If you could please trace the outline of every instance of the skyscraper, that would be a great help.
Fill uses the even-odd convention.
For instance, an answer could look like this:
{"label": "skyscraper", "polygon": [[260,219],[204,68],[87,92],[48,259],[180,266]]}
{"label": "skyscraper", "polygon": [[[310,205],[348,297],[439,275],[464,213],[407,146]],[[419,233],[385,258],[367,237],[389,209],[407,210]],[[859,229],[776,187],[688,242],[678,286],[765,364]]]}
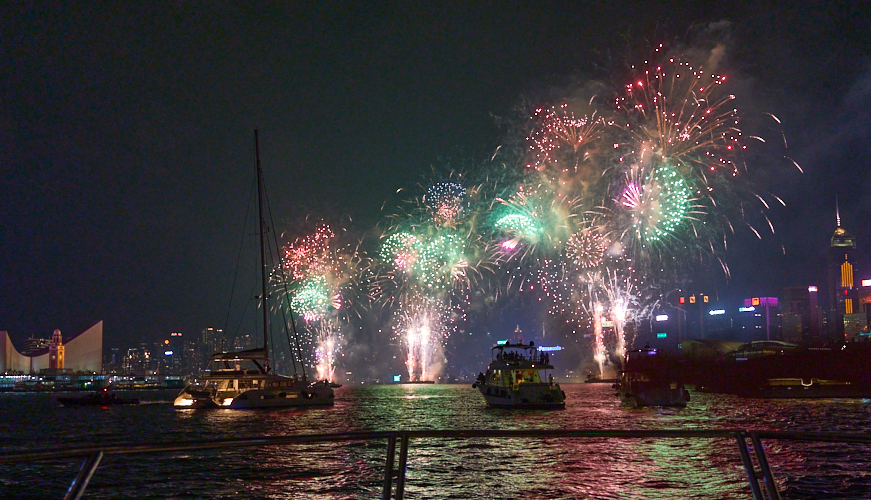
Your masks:
{"label": "skyscraper", "polygon": [[839,340],[843,338],[844,332],[844,316],[858,312],[858,289],[854,282],[855,266],[856,238],[842,227],[838,208],[836,203],[836,228],[831,239],[828,260],[829,310],[829,334]]}

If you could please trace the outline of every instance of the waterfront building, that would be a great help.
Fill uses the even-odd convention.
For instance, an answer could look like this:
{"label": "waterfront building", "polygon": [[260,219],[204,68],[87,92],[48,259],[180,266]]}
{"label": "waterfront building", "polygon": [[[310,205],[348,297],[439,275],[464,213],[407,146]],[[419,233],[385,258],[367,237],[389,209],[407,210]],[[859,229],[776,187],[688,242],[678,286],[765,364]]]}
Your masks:
{"label": "waterfront building", "polygon": [[65,348],[63,344],[61,332],[59,329],[55,329],[52,337],[52,341],[49,347],[49,368],[53,370],[63,370],[65,362]]}
{"label": "waterfront building", "polygon": [[[678,339],[694,338],[699,339],[709,338],[710,330],[713,326],[715,330],[714,334],[717,335],[722,327],[722,318],[713,318],[709,311],[720,309],[713,305],[718,302],[717,294],[704,291],[690,292],[678,291],[673,305],[679,314],[675,318],[678,322]],[[711,319],[715,320],[712,324]]]}
{"label": "waterfront building", "polygon": [[23,346],[21,353],[24,355],[29,355],[35,352],[43,349],[47,349],[51,344],[51,339],[39,339],[31,337],[24,341]]}
{"label": "waterfront building", "polygon": [[213,354],[224,351],[225,341],[223,330],[210,327],[204,328],[201,332],[199,346],[199,355],[196,361],[195,371],[198,372],[204,369],[208,364]]}
{"label": "waterfront building", "polygon": [[6,331],[0,331],[0,373],[11,372],[18,372],[26,374],[38,374],[42,371],[51,370],[65,370],[80,372],[100,373],[102,369],[103,320],[99,322],[89,328],[77,334],[72,335],[64,343],[61,337],[60,330],[55,330],[51,346],[34,351],[27,355],[23,354],[16,349]]}
{"label": "waterfront building", "polygon": [[818,286],[792,286],[783,289],[783,299],[781,305],[783,312],[783,340],[794,343],[818,341],[821,328],[818,301]]}
{"label": "waterfront building", "polygon": [[739,309],[739,314],[736,318],[736,325],[740,330],[739,337],[742,341],[747,342],[762,340],[776,340],[781,338],[782,316],[780,312],[778,297],[754,297],[744,300],[744,306]]}
{"label": "waterfront building", "polygon": [[828,313],[828,335],[835,340],[843,340],[845,332],[845,315],[851,315],[859,312],[859,303],[858,288],[854,282],[857,243],[855,237],[842,227],[838,210],[836,206],[836,228],[831,239],[828,258],[828,294],[829,298]]}

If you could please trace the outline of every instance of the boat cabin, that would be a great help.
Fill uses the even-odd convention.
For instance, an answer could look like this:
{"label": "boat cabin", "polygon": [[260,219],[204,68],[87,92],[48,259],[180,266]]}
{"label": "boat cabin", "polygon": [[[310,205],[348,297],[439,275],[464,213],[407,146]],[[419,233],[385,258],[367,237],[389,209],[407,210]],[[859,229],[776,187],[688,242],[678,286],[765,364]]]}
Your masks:
{"label": "boat cabin", "polygon": [[549,355],[543,352],[539,352],[532,341],[530,344],[513,344],[507,343],[494,346],[491,351],[492,358],[485,377],[487,385],[491,386],[509,388],[517,390],[521,384],[534,384],[549,383],[542,380],[539,371],[554,368],[549,363]]}

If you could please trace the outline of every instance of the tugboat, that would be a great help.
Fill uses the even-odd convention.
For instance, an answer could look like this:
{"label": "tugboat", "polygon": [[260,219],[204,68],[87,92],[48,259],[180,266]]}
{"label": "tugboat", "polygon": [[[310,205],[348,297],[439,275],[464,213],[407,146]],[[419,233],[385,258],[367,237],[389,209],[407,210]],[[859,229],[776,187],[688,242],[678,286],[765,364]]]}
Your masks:
{"label": "tugboat", "polygon": [[98,391],[90,393],[84,396],[79,395],[57,396],[58,402],[65,406],[106,406],[117,405],[140,404],[139,398],[124,398],[109,390],[109,387],[105,387]]}
{"label": "tugboat", "polygon": [[670,358],[658,353],[656,349],[645,345],[645,348],[627,352],[624,358],[624,366],[620,381],[613,386],[618,390],[618,395],[623,403],[632,407],[655,406],[685,407],[690,398],[679,376],[676,363]]}
{"label": "tugboat", "polygon": [[507,343],[494,346],[491,350],[492,359],[485,374],[480,374],[472,387],[479,390],[489,406],[503,408],[538,409],[565,409],[565,394],[553,380],[553,375],[548,376],[547,382],[542,380],[540,372],[554,369],[549,363],[549,356],[545,353],[539,353],[533,342],[513,344]]}

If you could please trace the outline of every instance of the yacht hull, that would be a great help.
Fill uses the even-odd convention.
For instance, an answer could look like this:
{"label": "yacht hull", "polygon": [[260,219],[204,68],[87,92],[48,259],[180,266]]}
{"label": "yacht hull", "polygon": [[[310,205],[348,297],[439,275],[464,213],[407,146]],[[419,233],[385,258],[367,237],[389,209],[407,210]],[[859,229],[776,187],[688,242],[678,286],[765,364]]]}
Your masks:
{"label": "yacht hull", "polygon": [[565,409],[565,397],[558,385],[543,384],[522,384],[516,389],[477,383],[475,384],[489,406],[501,408],[534,409]]}
{"label": "yacht hull", "polygon": [[303,386],[255,389],[233,392],[224,392],[210,393],[189,387],[185,388],[175,399],[174,406],[178,408],[201,409],[213,408],[244,409],[297,407],[329,406],[333,405],[334,395],[332,389],[328,384],[317,383]]}

